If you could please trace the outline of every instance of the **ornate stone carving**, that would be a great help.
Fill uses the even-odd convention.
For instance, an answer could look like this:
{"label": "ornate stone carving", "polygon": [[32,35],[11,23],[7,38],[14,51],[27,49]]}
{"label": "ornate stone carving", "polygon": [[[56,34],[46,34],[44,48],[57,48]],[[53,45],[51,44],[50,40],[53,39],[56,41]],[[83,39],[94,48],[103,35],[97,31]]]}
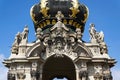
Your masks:
{"label": "ornate stone carving", "polygon": [[21,73],[17,73],[17,78],[20,80],[24,80],[26,76],[25,73],[19,72]]}
{"label": "ornate stone carving", "polygon": [[94,78],[96,80],[103,80],[103,70],[101,65],[95,65],[94,67],[95,71]]}
{"label": "ornate stone carving", "polygon": [[101,74],[97,73],[94,75],[94,79],[97,80],[103,80],[103,75]]}
{"label": "ornate stone carving", "polygon": [[15,74],[11,73],[8,72],[8,80],[16,80]]}
{"label": "ornate stone carving", "polygon": [[105,64],[104,66],[103,64],[103,79],[106,80],[112,80],[112,75],[111,74],[110,67],[109,66]]}
{"label": "ornate stone carving", "polygon": [[82,33],[80,28],[77,28],[76,31],[76,36],[78,40],[78,42],[82,42],[81,37],[82,39]]}
{"label": "ornate stone carving", "polygon": [[36,35],[37,39],[41,39],[40,40],[42,39],[43,32],[42,34],[42,29],[41,28],[37,28]]}
{"label": "ornate stone carving", "polygon": [[102,74],[102,66],[100,65],[96,65],[94,66],[95,72],[95,74],[100,73],[98,74]]}
{"label": "ornate stone carving", "polygon": [[107,74],[104,74],[103,79],[104,80],[113,80],[111,73]]}
{"label": "ornate stone carving", "polygon": [[[62,57],[63,53],[64,54],[68,56],[71,56],[72,59],[75,59],[77,57],[77,53],[73,52],[72,46],[74,46],[76,41],[75,38],[76,40],[76,34],[71,34],[69,33],[69,29],[61,22],[62,16],[63,16],[61,12],[57,12],[59,13],[55,16],[58,18],[58,22],[52,27],[50,29],[50,33],[48,34],[44,34],[43,37],[43,44],[46,48],[45,54],[46,52],[46,58],[54,54],[56,54],[56,57]],[[80,38],[79,36],[81,35],[79,31],[77,33],[78,38]]]}
{"label": "ornate stone carving", "polygon": [[39,80],[40,74],[40,72],[39,71],[31,70],[31,74],[32,80]]}
{"label": "ornate stone carving", "polygon": [[61,21],[64,16],[61,11],[58,11],[56,17],[58,21]]}
{"label": "ornate stone carving", "polygon": [[88,72],[86,71],[81,71],[80,70],[79,75],[80,80],[88,80]]}

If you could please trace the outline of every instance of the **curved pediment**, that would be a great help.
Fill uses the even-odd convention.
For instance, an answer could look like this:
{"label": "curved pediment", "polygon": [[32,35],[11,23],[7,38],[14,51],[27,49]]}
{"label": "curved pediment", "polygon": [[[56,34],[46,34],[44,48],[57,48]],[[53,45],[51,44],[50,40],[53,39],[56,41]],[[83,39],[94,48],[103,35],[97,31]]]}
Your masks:
{"label": "curved pediment", "polygon": [[63,57],[61,56],[65,55],[72,59],[73,61],[79,58],[79,57],[90,58],[92,57],[92,53],[91,52],[85,45],[80,43],[76,43],[73,47],[69,48],[66,48],[70,46],[66,45],[65,45],[63,50],[59,50],[55,48],[54,49],[50,51],[50,48],[46,47],[41,43],[35,43],[29,50],[28,48],[27,56],[28,58],[33,57],[40,57],[40,59],[46,60],[48,58],[53,55],[56,55],[58,57]]}
{"label": "curved pediment", "polygon": [[29,58],[30,57],[36,57],[40,55],[43,51],[44,49],[44,45],[39,42],[37,43],[36,43],[27,50],[27,54],[25,55]]}
{"label": "curved pediment", "polygon": [[76,52],[79,57],[87,57],[91,58],[93,56],[90,50],[90,49],[87,48],[84,44],[80,43],[76,43],[73,48],[73,51]]}

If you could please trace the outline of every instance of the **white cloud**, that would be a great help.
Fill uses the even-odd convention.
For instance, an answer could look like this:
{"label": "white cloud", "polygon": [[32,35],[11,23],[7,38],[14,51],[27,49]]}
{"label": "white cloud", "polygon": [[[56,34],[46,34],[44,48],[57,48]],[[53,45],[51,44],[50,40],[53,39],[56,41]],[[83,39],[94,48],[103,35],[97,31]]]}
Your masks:
{"label": "white cloud", "polygon": [[112,72],[113,80],[120,80],[120,69],[112,69]]}
{"label": "white cloud", "polygon": [[7,68],[2,64],[4,63],[2,63],[5,58],[6,57],[2,54],[0,54],[0,80],[7,80]]}

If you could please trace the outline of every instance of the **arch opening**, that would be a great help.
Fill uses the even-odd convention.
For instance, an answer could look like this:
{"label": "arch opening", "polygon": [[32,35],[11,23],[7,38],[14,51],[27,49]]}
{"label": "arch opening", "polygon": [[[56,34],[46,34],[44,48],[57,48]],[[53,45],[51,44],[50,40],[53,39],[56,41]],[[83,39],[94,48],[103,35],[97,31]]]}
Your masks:
{"label": "arch opening", "polygon": [[56,80],[64,80],[64,78],[68,80],[76,80],[76,73],[75,66],[73,62],[70,58],[65,55],[64,55],[61,57],[56,57],[56,55],[53,55],[47,59],[43,66],[42,80],[54,80],[56,77]]}
{"label": "arch opening", "polygon": [[56,77],[51,80],[68,80],[66,77],[62,78],[58,78]]}

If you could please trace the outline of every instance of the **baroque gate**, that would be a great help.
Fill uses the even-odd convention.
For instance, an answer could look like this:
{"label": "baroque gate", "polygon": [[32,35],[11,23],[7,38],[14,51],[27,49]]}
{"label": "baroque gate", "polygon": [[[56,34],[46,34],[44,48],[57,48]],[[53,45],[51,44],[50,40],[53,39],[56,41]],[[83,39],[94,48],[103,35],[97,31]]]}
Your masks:
{"label": "baroque gate", "polygon": [[69,80],[112,80],[112,78],[110,68],[115,65],[115,60],[109,57],[106,43],[104,41],[104,36],[103,32],[97,32],[94,24],[91,24],[90,27],[89,31],[90,35],[90,42],[85,42],[82,38],[86,21],[88,17],[88,8],[84,5],[78,2],[78,0],[41,0],[41,2],[33,6],[30,11],[30,14],[33,21],[36,34],[36,39],[34,42],[30,43],[28,41],[28,33],[29,31],[27,25],[24,29],[22,33],[18,33],[15,38],[15,40],[12,46],[11,52],[11,56],[3,62],[5,66],[9,68],[8,76],[8,80],[52,80],[55,78],[66,78]]}

